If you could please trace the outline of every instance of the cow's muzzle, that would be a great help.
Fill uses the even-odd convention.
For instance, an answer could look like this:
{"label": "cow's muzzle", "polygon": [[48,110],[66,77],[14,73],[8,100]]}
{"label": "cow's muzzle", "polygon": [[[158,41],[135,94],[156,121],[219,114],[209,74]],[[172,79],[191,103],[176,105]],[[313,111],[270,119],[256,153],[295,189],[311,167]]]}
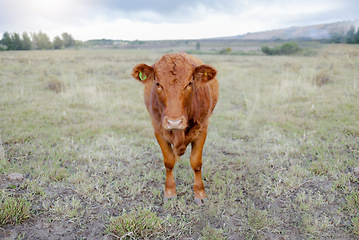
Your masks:
{"label": "cow's muzzle", "polygon": [[178,118],[172,118],[165,116],[163,119],[162,126],[167,130],[182,130],[186,128],[187,127],[186,118],[183,116],[182,116]]}

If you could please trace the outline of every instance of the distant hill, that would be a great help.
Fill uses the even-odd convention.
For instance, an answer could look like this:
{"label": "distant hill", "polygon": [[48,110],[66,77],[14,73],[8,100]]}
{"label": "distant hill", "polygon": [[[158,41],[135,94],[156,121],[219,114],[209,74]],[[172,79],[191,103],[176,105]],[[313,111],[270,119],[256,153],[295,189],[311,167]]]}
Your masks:
{"label": "distant hill", "polygon": [[326,24],[322,24],[309,26],[298,27],[294,26],[289,28],[283,29],[265,31],[261,32],[249,33],[242,35],[221,38],[223,39],[229,39],[252,40],[269,40],[282,39],[286,40],[291,39],[329,39],[334,34],[345,34],[351,26],[359,27],[359,20],[355,20],[353,21],[344,21]]}
{"label": "distant hill", "polygon": [[[299,27],[293,27],[282,29],[259,32],[249,33],[242,35],[223,37],[200,39],[176,40],[159,40],[143,41],[137,40],[133,41],[106,39],[95,39],[82,42],[82,47],[97,48],[122,49],[159,49],[167,51],[186,51],[196,53],[206,52],[219,53],[228,49],[232,52],[248,52],[257,53],[260,49],[264,42],[273,41],[280,39],[284,41],[291,40],[314,40],[331,39],[336,35],[340,35],[344,37],[350,27],[354,26],[357,30],[359,26],[359,20],[353,21],[345,21],[333,23]],[[344,40],[339,38],[340,42],[345,42]]]}

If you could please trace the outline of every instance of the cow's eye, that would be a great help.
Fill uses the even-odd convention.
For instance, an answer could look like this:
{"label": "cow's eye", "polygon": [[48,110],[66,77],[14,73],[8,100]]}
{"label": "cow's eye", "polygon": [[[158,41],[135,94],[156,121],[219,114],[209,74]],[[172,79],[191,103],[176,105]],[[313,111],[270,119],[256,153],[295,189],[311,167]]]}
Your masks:
{"label": "cow's eye", "polygon": [[156,83],[157,89],[161,90],[162,88],[162,86],[158,83]]}
{"label": "cow's eye", "polygon": [[190,81],[186,87],[186,89],[188,89],[192,87],[193,83],[191,82]]}

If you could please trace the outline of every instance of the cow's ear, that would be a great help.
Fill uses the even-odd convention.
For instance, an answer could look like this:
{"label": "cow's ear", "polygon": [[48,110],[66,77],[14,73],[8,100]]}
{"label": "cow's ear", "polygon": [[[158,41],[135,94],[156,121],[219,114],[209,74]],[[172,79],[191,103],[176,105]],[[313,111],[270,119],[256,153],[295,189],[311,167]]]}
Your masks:
{"label": "cow's ear", "polygon": [[195,68],[194,71],[193,75],[195,80],[202,82],[206,82],[210,81],[214,79],[217,73],[216,69],[208,65],[200,65]]}
{"label": "cow's ear", "polygon": [[137,64],[133,69],[131,75],[136,79],[142,82],[143,83],[145,83],[154,79],[154,70],[152,67],[145,64]]}

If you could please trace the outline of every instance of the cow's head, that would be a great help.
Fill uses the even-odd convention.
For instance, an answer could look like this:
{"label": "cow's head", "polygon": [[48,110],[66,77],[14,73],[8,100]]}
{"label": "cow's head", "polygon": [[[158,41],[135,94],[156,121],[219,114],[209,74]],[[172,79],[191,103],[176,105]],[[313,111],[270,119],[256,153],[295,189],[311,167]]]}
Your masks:
{"label": "cow's head", "polygon": [[193,96],[195,91],[200,87],[215,78],[217,71],[212,67],[208,65],[203,65],[195,66],[184,57],[181,55],[174,55],[164,55],[157,63],[152,66],[149,66],[145,64],[139,64],[134,67],[132,72],[132,76],[143,83],[152,85],[152,94],[154,93],[157,99],[162,126],[167,130],[182,130],[187,127],[188,117],[191,110]]}

